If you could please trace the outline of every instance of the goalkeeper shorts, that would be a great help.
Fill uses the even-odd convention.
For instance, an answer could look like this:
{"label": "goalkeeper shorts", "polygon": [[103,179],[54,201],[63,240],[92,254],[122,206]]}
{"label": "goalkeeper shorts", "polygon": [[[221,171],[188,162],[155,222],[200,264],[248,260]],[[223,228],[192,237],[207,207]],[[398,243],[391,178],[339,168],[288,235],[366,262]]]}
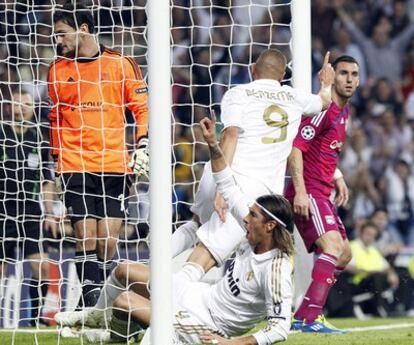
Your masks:
{"label": "goalkeeper shorts", "polygon": [[128,205],[128,199],[130,183],[129,177],[125,174],[95,173],[89,173],[63,173],[61,176],[64,195],[64,203],[71,219],[72,223],[88,218],[102,219],[107,218],[126,218],[126,212]]}

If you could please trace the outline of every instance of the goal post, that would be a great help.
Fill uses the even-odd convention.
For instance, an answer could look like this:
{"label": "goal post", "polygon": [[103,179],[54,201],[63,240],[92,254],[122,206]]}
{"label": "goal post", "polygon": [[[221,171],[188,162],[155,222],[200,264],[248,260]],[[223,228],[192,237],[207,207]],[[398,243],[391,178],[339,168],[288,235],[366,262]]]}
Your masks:
{"label": "goal post", "polygon": [[[292,83],[295,88],[301,89],[307,92],[312,92],[312,77],[311,54],[311,5],[310,0],[292,0],[291,5],[292,20],[291,24],[292,38],[291,44],[292,56]],[[311,275],[313,264],[313,255],[308,254],[299,233],[295,227],[294,235],[296,251],[294,281],[295,285],[293,305],[297,308],[300,304],[308,286],[311,280]]]}
{"label": "goal post", "polygon": [[171,103],[170,34],[170,0],[147,1],[148,29],[148,66],[149,106],[150,174],[150,226],[151,317],[151,344],[172,344],[172,264],[171,255],[172,205],[170,196],[172,191],[171,154]]}

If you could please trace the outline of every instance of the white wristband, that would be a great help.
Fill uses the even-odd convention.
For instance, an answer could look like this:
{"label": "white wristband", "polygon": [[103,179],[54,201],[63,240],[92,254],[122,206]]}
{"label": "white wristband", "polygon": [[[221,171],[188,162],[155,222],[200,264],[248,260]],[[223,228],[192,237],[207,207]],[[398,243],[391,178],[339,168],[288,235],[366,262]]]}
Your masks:
{"label": "white wristband", "polygon": [[343,175],[341,171],[337,168],[336,167],[333,177],[334,181],[335,180],[342,178],[343,178]]}

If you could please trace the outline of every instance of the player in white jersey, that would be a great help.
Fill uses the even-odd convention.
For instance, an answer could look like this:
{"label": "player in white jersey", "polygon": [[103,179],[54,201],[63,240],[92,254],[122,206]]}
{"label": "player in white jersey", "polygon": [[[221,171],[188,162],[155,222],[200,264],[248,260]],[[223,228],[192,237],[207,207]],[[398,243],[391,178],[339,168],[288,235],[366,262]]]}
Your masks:
{"label": "player in white jersey", "polygon": [[[252,198],[269,193],[282,194],[283,190],[287,159],[292,147],[293,140],[297,133],[302,114],[317,115],[330,104],[331,96],[331,86],[334,76],[334,71],[328,62],[329,52],[325,57],[324,64],[320,72],[321,89],[318,96],[279,84],[285,75],[286,59],[280,51],[268,49],[262,52],[253,68],[254,81],[248,84],[238,86],[226,92],[223,98],[221,119],[224,125],[224,141],[220,144],[227,160],[234,172],[237,182],[245,193]],[[187,260],[200,266],[194,266],[194,280],[198,280],[214,265],[221,266],[244,236],[245,232],[241,227],[237,227],[234,218],[230,215],[225,216],[225,210],[217,207],[218,213],[213,212],[213,204],[215,187],[208,164],[201,180],[192,210],[198,216],[202,225],[197,232],[197,237],[201,242]],[[197,238],[194,233],[198,228],[197,220],[194,220],[177,229],[173,236],[173,251],[175,255],[192,246]]]}
{"label": "player in white jersey", "polygon": [[[205,119],[201,121],[203,134],[210,147],[212,169],[219,191],[223,196],[237,222],[246,229],[247,241],[237,249],[235,258],[229,267],[225,277],[213,285],[201,282],[191,282],[184,270],[174,275],[173,293],[174,327],[179,340],[186,343],[247,344],[269,345],[286,339],[290,325],[292,296],[292,270],[290,258],[294,251],[292,238],[293,224],[293,212],[288,202],[283,196],[267,194],[256,199],[249,198],[241,191],[216,142],[215,131],[215,120]],[[117,267],[105,285],[97,304],[92,311],[57,313],[56,320],[63,325],[73,325],[82,321],[88,324],[103,325],[102,319],[103,313],[98,311],[113,304],[114,314],[110,323],[111,331],[98,332],[94,331],[85,333],[90,340],[107,341],[119,339],[110,334],[121,333],[119,317],[128,320],[133,319],[143,327],[148,326],[150,320],[149,293],[147,286],[149,275],[148,267],[142,264],[126,262]],[[242,335],[266,318],[268,326],[250,336],[244,336],[230,340],[226,338]],[[129,285],[134,292],[121,293]],[[121,317],[119,310],[125,311]]]}

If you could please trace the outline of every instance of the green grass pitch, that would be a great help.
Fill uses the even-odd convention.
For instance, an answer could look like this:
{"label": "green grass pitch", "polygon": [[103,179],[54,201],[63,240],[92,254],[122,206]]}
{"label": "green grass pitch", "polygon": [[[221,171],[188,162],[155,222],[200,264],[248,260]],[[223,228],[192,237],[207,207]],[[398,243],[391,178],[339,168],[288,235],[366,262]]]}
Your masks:
{"label": "green grass pitch", "polygon": [[[384,318],[382,319],[361,320],[351,319],[335,319],[329,320],[335,325],[340,328],[351,329],[357,327],[361,328],[365,327],[404,324],[410,324],[410,327],[381,330],[366,330],[355,332],[350,332],[344,335],[310,334],[296,333],[290,334],[288,340],[281,344],[292,345],[414,345],[414,318]],[[57,332],[43,332],[33,330],[33,332],[17,332],[2,330],[0,332],[0,345],[80,345],[87,344],[86,339],[64,339],[58,336]],[[53,330],[53,328],[47,328],[48,331]]]}

